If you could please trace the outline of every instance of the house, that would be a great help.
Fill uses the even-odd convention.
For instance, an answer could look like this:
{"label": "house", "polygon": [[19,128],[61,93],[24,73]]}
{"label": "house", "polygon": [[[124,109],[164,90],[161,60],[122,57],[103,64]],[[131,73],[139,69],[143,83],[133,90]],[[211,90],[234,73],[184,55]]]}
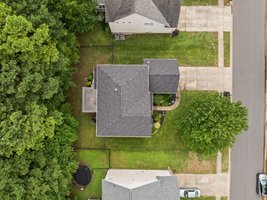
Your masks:
{"label": "house", "polygon": [[99,137],[151,137],[153,121],[152,117],[153,101],[153,94],[175,94],[177,93],[180,74],[178,69],[177,60],[173,59],[144,59],[144,64],[140,65],[127,65],[105,64],[97,65],[95,72],[95,84],[93,88],[83,87],[83,107],[82,109],[84,113],[96,112],[96,135]]}
{"label": "house", "polygon": [[122,34],[145,33],[170,33],[175,30],[178,26],[179,15],[180,11],[180,0],[99,0],[99,6],[104,7],[105,11],[105,20],[109,25],[112,33],[117,34],[124,33]]}
{"label": "house", "polygon": [[180,200],[179,196],[178,187],[177,177],[173,176],[171,170],[135,170],[113,169],[109,169],[106,176],[102,181],[102,200]]}

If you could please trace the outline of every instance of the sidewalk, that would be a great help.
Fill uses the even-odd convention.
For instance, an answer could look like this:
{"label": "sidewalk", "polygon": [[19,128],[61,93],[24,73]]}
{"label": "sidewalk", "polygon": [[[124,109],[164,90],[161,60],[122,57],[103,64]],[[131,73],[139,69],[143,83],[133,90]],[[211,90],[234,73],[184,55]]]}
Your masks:
{"label": "sidewalk", "polygon": [[214,196],[228,196],[228,181],[229,175],[227,174],[174,174],[176,175],[178,179],[178,183],[179,187],[196,187],[200,189],[201,193],[201,195]]}
{"label": "sidewalk", "polygon": [[232,29],[232,21],[231,6],[227,6],[223,7],[219,6],[181,6],[178,28],[180,31],[201,32],[212,32],[225,31],[230,32]]}

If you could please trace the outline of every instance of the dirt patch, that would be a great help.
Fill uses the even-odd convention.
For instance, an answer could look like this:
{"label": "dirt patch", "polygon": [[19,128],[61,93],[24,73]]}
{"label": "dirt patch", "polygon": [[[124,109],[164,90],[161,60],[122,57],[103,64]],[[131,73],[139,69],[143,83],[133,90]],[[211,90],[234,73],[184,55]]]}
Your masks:
{"label": "dirt patch", "polygon": [[212,173],[216,173],[216,157],[212,158],[208,160],[204,160],[200,159],[196,153],[190,152],[188,156],[187,164],[183,171],[183,173],[191,173],[204,174],[208,173],[208,174]]}

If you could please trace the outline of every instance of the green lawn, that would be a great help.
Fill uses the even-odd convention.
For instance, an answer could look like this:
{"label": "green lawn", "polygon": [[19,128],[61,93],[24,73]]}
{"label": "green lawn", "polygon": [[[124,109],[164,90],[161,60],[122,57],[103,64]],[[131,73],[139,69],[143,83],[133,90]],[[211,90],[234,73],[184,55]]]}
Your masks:
{"label": "green lawn", "polygon": [[78,200],[86,200],[90,197],[91,198],[97,198],[101,196],[101,189],[102,179],[104,179],[108,168],[109,168],[109,155],[108,151],[92,150],[76,150],[77,154],[76,159],[79,162],[86,163],[88,166],[92,171],[92,179],[89,185],[82,191],[80,190],[81,189],[74,184],[73,183],[71,195],[72,198],[77,197]]}
{"label": "green lawn", "polygon": [[181,0],[181,6],[217,6],[218,4],[218,0]]}
{"label": "green lawn", "polygon": [[168,169],[169,166],[173,171],[177,173],[183,171],[184,167],[186,166],[187,154],[186,152],[182,152],[178,150],[172,151],[145,151],[139,150],[141,151],[112,151],[111,154],[111,166],[112,168],[125,169]]}
{"label": "green lawn", "polygon": [[218,62],[218,37],[217,33],[203,32],[182,32],[176,37],[172,38],[167,34],[149,34],[128,36],[125,41],[114,41],[115,47],[115,63],[122,64],[138,64],[143,63],[143,58],[176,58],[179,64],[183,66],[217,66]]}
{"label": "green lawn", "polygon": [[227,173],[228,172],[229,158],[229,148],[225,149],[222,153],[222,171],[223,173]]}
{"label": "green lawn", "polygon": [[80,45],[84,46],[101,45],[111,45],[112,43],[112,38],[108,25],[103,22],[99,22],[94,25],[94,29],[92,31],[83,33],[84,34],[79,35],[79,39]]}
{"label": "green lawn", "polygon": [[[202,196],[199,198],[190,198],[193,200],[214,200],[217,198],[213,196]],[[181,198],[181,200],[187,200],[185,198]]]}
{"label": "green lawn", "polygon": [[227,67],[231,66],[230,65],[230,32],[224,32],[224,65]]}
{"label": "green lawn", "polygon": [[221,197],[221,200],[227,200],[227,197]]}

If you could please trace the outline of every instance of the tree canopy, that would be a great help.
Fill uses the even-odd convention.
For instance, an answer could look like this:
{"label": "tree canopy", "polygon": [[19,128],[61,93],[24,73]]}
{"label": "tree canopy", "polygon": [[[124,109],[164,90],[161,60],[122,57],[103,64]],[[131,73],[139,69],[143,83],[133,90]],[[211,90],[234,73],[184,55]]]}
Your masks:
{"label": "tree canopy", "polygon": [[184,141],[190,149],[198,153],[209,155],[216,154],[220,150],[222,150],[227,147],[231,147],[233,145],[237,135],[242,131],[247,129],[248,125],[247,113],[247,109],[241,105],[241,102],[231,102],[230,98],[221,96],[220,94],[213,92],[203,92],[191,96],[193,97],[187,102],[186,106],[181,107],[180,110],[181,117],[179,119],[179,125],[181,134]]}
{"label": "tree canopy", "polygon": [[0,35],[1,41],[0,48],[1,52],[0,57],[1,74],[0,75],[0,97],[1,95],[0,108],[1,128],[0,133],[1,137],[0,144],[0,154],[9,156],[14,152],[21,154],[26,149],[34,148],[35,143],[41,139],[53,136],[54,127],[57,122],[56,117],[56,112],[50,114],[45,103],[45,102],[57,94],[60,84],[60,78],[57,74],[63,69],[57,68],[56,70],[53,65],[58,62],[59,52],[56,47],[56,43],[50,40],[48,25],[43,24],[36,28],[28,20],[21,16],[12,15],[10,8],[1,3],[0,10],[2,14],[0,29]]}
{"label": "tree canopy", "polygon": [[75,34],[90,29],[98,18],[94,12],[94,3],[90,0],[70,0],[64,1],[42,0],[22,0],[18,1],[10,0],[0,0],[0,121],[0,199],[49,199],[68,199],[72,177],[77,165],[72,145],[76,138],[77,121],[71,116],[70,107],[65,102],[68,89],[72,86],[72,65],[78,61],[78,43]]}
{"label": "tree canopy", "polygon": [[63,105],[61,110],[62,116],[60,116],[60,123],[55,129],[55,134],[53,138],[44,141],[43,145],[36,150],[26,150],[22,155],[14,155],[10,158],[6,158],[0,159],[0,174],[1,178],[0,185],[0,197],[5,197],[6,200],[21,199],[36,199],[49,200],[53,199],[57,200],[64,199],[69,195],[70,190],[69,190],[72,178],[72,174],[77,167],[77,165],[74,159],[74,154],[71,146],[76,138],[77,121],[71,116],[69,106],[67,105]]}

